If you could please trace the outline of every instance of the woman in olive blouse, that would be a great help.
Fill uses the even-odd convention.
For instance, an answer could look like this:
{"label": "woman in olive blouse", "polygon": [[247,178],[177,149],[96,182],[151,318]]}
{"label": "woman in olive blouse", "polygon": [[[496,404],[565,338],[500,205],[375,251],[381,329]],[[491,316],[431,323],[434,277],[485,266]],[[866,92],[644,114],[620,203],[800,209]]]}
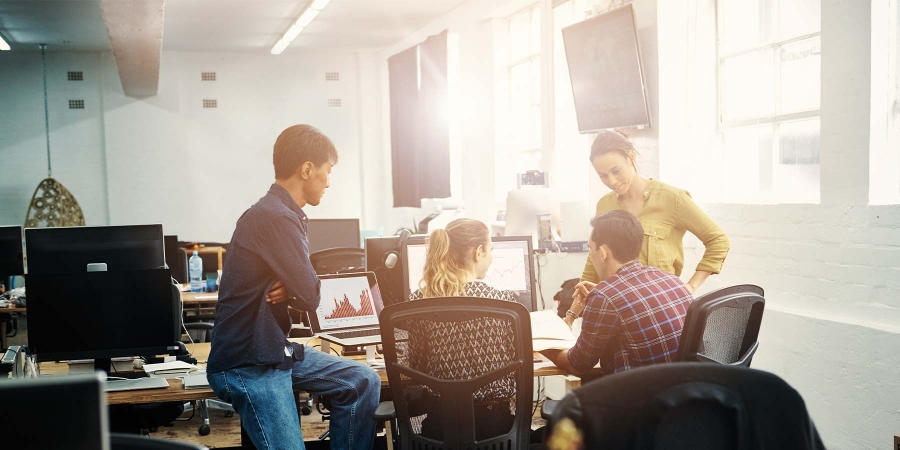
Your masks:
{"label": "woman in olive blouse", "polygon": [[[632,143],[622,134],[613,131],[600,134],[592,144],[590,158],[591,163],[603,183],[612,190],[597,202],[596,216],[615,209],[627,210],[637,216],[644,229],[644,240],[640,258],[641,263],[680,276],[684,265],[684,253],[682,241],[686,231],[690,231],[702,241],[705,247],[704,255],[686,286],[692,293],[711,275],[719,273],[730,247],[729,239],[724,232],[692,199],[688,192],[665,184],[656,180],[643,178],[637,171],[635,164],[636,151]],[[600,280],[588,258],[576,295],[576,304],[581,296],[581,304],[573,306],[573,312],[580,313],[583,306],[583,298]]]}

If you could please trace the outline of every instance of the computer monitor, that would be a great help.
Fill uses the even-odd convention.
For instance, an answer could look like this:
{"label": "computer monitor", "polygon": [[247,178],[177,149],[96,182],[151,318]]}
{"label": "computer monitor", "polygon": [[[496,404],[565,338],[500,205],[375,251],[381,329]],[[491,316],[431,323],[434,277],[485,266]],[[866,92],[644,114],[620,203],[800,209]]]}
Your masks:
{"label": "computer monitor", "polygon": [[[534,281],[533,250],[531,238],[527,236],[505,236],[503,237],[492,237],[493,245],[492,255],[493,261],[484,280],[485,283],[497,289],[513,291],[516,295],[516,300],[524,305],[530,311],[537,311],[536,290]],[[414,236],[407,240],[402,249],[402,254],[405,296],[419,288],[419,283],[422,279],[427,248],[427,236]]]}
{"label": "computer monitor", "polygon": [[84,273],[88,264],[105,263],[107,271],[114,272],[133,270],[144,270],[161,268],[165,266],[164,242],[162,225],[145,225],[90,227],[41,228],[26,228],[25,233],[28,274],[67,273]]}
{"label": "computer monitor", "polygon": [[178,245],[178,235],[166,235],[164,238],[164,248],[166,264],[168,265],[174,279],[179,283],[184,284],[189,283],[189,280],[186,254]]}
{"label": "computer monitor", "polygon": [[24,275],[24,258],[23,251],[22,230],[22,226],[2,226],[0,229],[0,283],[5,284],[7,278],[11,276]]}
{"label": "computer monitor", "polygon": [[560,202],[557,190],[552,188],[535,188],[531,189],[509,190],[506,205],[506,214],[504,236],[532,236],[532,245],[538,247],[539,216],[550,214],[551,228],[550,232],[556,240],[555,230],[559,228],[560,218]]}
{"label": "computer monitor", "polygon": [[67,376],[29,378],[10,380],[0,380],[0,398],[3,402],[0,412],[0,428],[8,431],[2,436],[4,448],[66,449],[81,450],[109,450],[109,440],[106,395],[103,390],[103,381],[99,374],[82,374]]}
{"label": "computer monitor", "polygon": [[164,269],[114,272],[54,273],[29,273],[26,277],[28,293],[28,340],[29,352],[35,355],[39,361],[94,359],[97,367],[107,371],[108,358],[165,354],[178,349],[175,339],[177,332],[175,316],[175,303],[169,269]]}
{"label": "computer monitor", "polygon": [[331,248],[360,248],[360,228],[358,219],[310,219],[308,222],[308,229],[309,249],[310,253]]}

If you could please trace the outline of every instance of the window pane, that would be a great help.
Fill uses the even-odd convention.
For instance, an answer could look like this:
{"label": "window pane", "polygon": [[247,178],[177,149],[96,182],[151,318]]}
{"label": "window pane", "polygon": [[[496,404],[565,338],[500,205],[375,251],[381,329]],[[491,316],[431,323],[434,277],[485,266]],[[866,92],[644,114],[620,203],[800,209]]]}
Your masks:
{"label": "window pane", "polygon": [[821,31],[821,0],[781,0],[779,3],[779,39],[784,40]]}
{"label": "window pane", "polygon": [[754,125],[752,126],[723,129],[723,140],[723,198],[736,202],[756,203],[760,201],[762,190],[770,183],[771,177],[767,175],[767,157],[772,151],[772,125]]}
{"label": "window pane", "polygon": [[531,105],[541,105],[541,58],[537,56],[531,63],[531,73],[530,77],[531,85]]}
{"label": "window pane", "polygon": [[723,55],[749,49],[771,41],[772,35],[773,0],[723,0],[721,4],[723,9],[722,14],[724,20]]}
{"label": "window pane", "polygon": [[816,109],[820,107],[820,86],[821,47],[819,36],[805,40],[785,45],[780,50],[781,71],[780,78],[780,113],[786,113]]}
{"label": "window pane", "polygon": [[818,203],[820,199],[819,143],[820,123],[818,118],[816,119],[780,124],[779,129],[780,163],[775,168],[776,197],[779,203]]}
{"label": "window pane", "polygon": [[535,7],[531,12],[531,48],[530,55],[539,54],[541,51],[541,11],[539,7]]}
{"label": "window pane", "polygon": [[774,56],[772,48],[725,59],[723,66],[722,77],[724,99],[723,103],[724,121],[774,115]]}
{"label": "window pane", "polygon": [[530,11],[523,11],[511,17],[509,25],[510,36],[510,61],[517,61],[528,56],[530,51],[530,37],[531,15]]}
{"label": "window pane", "polygon": [[529,140],[524,148],[525,149],[541,149],[542,145],[542,133],[541,110],[541,106],[537,106],[530,108],[530,114],[528,126],[530,133],[522,133],[529,136]]}
{"label": "window pane", "polygon": [[514,109],[526,109],[531,107],[531,66],[528,62],[519,64],[510,68],[510,82],[509,86],[510,92],[509,96],[510,100],[510,107]]}
{"label": "window pane", "polygon": [[779,126],[780,164],[785,165],[810,164],[819,164],[820,123],[818,118],[815,119],[793,122],[783,123]]}

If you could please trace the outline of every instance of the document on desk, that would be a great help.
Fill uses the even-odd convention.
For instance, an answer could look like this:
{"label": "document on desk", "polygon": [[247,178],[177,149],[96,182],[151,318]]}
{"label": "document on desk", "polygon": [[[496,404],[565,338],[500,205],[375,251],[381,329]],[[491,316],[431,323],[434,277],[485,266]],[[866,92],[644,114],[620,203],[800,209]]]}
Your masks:
{"label": "document on desk", "polygon": [[574,346],[576,339],[569,327],[553,310],[530,312],[531,321],[533,351],[540,351],[550,349],[568,349]]}
{"label": "document on desk", "polygon": [[195,372],[199,370],[196,366],[182,361],[174,361],[170,362],[155,364],[144,364],[143,369],[150,377],[170,378]]}
{"label": "document on desk", "polygon": [[201,373],[191,374],[181,377],[182,383],[183,388],[187,390],[191,389],[195,389],[208,388],[209,384],[205,372]]}

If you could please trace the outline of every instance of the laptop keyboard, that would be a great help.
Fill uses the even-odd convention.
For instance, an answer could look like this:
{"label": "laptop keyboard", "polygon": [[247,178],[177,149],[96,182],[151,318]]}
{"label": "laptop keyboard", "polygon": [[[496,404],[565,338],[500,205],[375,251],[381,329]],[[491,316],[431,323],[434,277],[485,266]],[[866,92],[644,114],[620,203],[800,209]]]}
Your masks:
{"label": "laptop keyboard", "polygon": [[376,336],[380,335],[380,329],[363,329],[365,330],[360,330],[341,332],[336,332],[328,333],[333,337],[341,339],[357,338],[359,337]]}

